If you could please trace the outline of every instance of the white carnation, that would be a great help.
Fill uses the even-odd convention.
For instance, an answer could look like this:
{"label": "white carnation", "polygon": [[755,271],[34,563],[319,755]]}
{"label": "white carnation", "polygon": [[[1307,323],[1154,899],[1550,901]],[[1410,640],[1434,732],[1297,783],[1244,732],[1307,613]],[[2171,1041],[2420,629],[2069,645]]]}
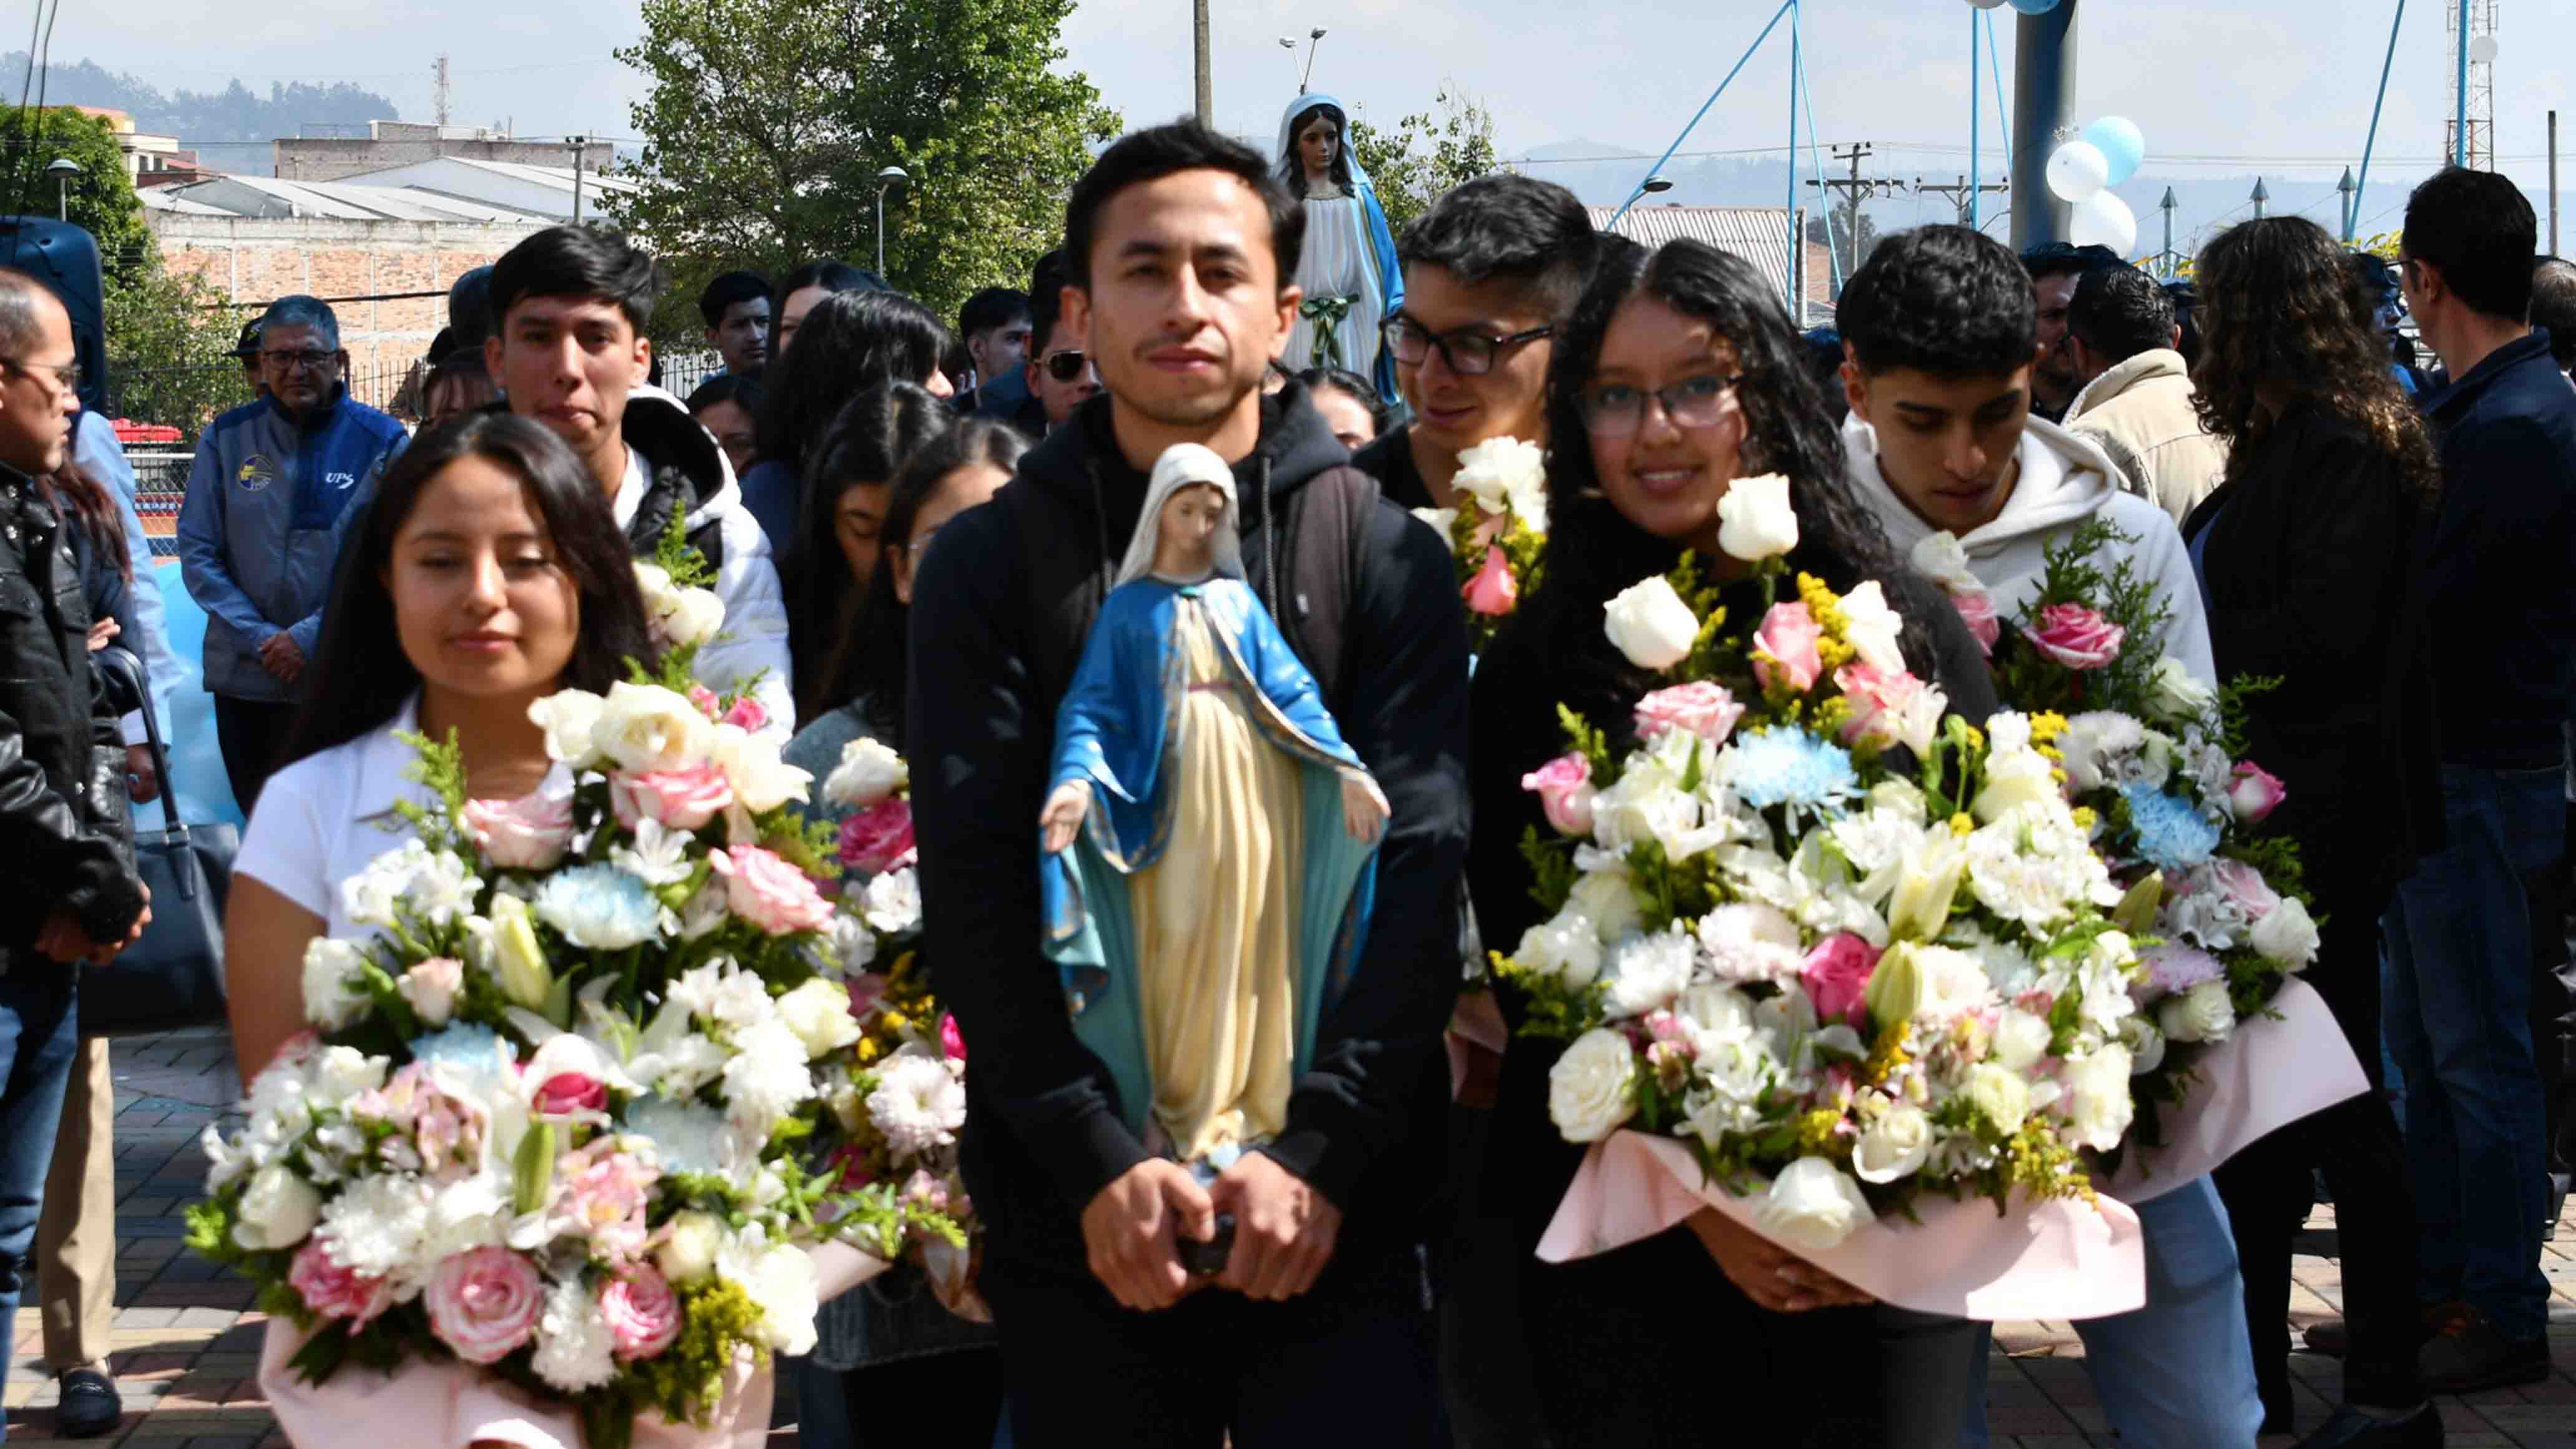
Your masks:
{"label": "white carnation", "polygon": [[1697,955],[1695,943],[1677,928],[1659,934],[1634,936],[1615,944],[1609,953],[1607,1010],[1612,1017],[1640,1017],[1669,1005],[1690,983]]}
{"label": "white carnation", "polygon": [[1750,1039],[1755,1029],[1754,1005],[1748,997],[1729,986],[1705,983],[1688,988],[1674,1005],[1675,1014],[1685,1021],[1700,1041]]}
{"label": "white carnation", "polygon": [[1998,1131],[2008,1136],[2019,1130],[2030,1111],[2031,1095],[2029,1083],[2022,1075],[1990,1062],[1976,1064],[1969,1069],[1963,1091],[1968,1101]]}
{"label": "white carnation", "polygon": [[2071,716],[2055,743],[2060,751],[2070,787],[2079,793],[2094,791],[2117,781],[2109,766],[2144,746],[2146,728],[2132,716],[2114,711],[2092,711]]}
{"label": "white carnation", "polygon": [[1706,953],[1710,973],[1720,982],[1739,984],[1778,982],[1794,978],[1804,961],[1798,923],[1769,904],[1740,902],[1721,905],[1702,918],[1697,927],[1697,941]]}
{"label": "white carnation", "polygon": [[733,1122],[763,1136],[800,1103],[816,1095],[804,1043],[783,1024],[772,1021],[736,1033],[733,1041],[734,1055],[725,1063],[722,1074],[723,1092]]}
{"label": "white carnation", "polygon": [[1858,1184],[1828,1159],[1803,1156],[1790,1164],[1775,1178],[1756,1214],[1764,1232],[1777,1241],[1812,1253],[1838,1247],[1852,1232],[1872,1219],[1872,1211]]}
{"label": "white carnation", "polygon": [[365,1012],[373,999],[356,985],[357,974],[367,961],[364,952],[351,942],[329,937],[316,937],[308,944],[303,958],[301,983],[305,1020],[329,1032],[347,1027]]}
{"label": "white carnation", "polygon": [[615,1378],[618,1371],[607,1323],[591,1293],[577,1277],[550,1287],[536,1329],[531,1369],[550,1386],[573,1394],[605,1385]]}
{"label": "white carnation", "polygon": [[1633,1115],[1636,1062],[1628,1040],[1619,1032],[1597,1028],[1578,1038],[1550,1069],[1549,1111],[1551,1119],[1567,1141],[1588,1143],[1604,1139]]}
{"label": "white carnation", "polygon": [[353,1180],[323,1209],[321,1232],[334,1262],[367,1277],[394,1278],[409,1274],[425,1277],[430,1266],[420,1252],[429,1223],[432,1189],[421,1180],[397,1174],[382,1174]]}
{"label": "white carnation", "polygon": [[941,1056],[908,1048],[887,1060],[877,1073],[877,1084],[866,1100],[867,1111],[898,1159],[917,1156],[952,1144],[966,1117],[965,1088]]}
{"label": "white carnation", "polygon": [[834,962],[844,975],[862,971],[875,960],[878,946],[878,937],[862,918],[843,910],[835,913],[829,926]]}
{"label": "white carnation", "polygon": [[899,936],[918,930],[922,920],[922,907],[916,870],[910,867],[882,872],[867,883],[863,895],[865,917],[871,927],[884,935]]}

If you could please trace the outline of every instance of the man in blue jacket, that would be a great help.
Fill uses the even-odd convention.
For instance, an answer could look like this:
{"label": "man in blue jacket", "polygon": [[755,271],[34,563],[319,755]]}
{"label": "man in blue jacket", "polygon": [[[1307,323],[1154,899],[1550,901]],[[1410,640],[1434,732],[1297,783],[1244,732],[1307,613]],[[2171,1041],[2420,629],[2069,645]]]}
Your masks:
{"label": "man in blue jacket", "polygon": [[2536,219],[2517,187],[2501,175],[2450,169],[2423,183],[2409,200],[2401,249],[2405,299],[2445,369],[2421,400],[2440,445],[2444,492],[2425,562],[2425,609],[2448,638],[2434,665],[2447,841],[2402,887],[2384,925],[2390,975],[2384,1027],[2407,1090],[2404,1122],[2421,1217],[2420,1296],[2427,1305],[2452,1304],[2422,1359],[2427,1390],[2456,1393],[2547,1377],[2549,1283],[2538,1265],[2546,1189],[2544,1107],[2530,1027],[2536,928],[2556,933],[2555,893],[2534,897],[2560,873],[2566,850],[2562,727],[2576,703],[2576,395],[2551,358],[2549,337],[2528,327]]}
{"label": "man in blue jacket", "polygon": [[361,485],[406,443],[406,433],[392,416],[347,398],[337,320],[325,302],[301,295],[277,299],[261,319],[259,364],[269,396],[220,416],[199,442],[177,528],[184,584],[206,614],[204,682],[213,699],[218,740],[235,798],[247,815],[291,726],[303,664],[315,646],[342,527]]}

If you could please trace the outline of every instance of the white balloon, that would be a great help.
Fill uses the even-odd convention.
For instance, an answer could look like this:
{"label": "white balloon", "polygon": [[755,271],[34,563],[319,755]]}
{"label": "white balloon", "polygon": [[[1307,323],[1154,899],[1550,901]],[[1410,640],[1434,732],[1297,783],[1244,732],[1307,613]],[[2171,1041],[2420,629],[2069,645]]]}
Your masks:
{"label": "white balloon", "polygon": [[2050,157],[2046,167],[2046,179],[2050,191],[2060,199],[2070,203],[2080,203],[2100,192],[2108,183],[2110,164],[2102,150],[2089,142],[2074,140],[2060,146]]}
{"label": "white balloon", "polygon": [[1976,8],[1984,10],[1989,10],[1998,8],[2005,4],[2007,0],[1969,0],[1970,4]]}
{"label": "white balloon", "polygon": [[2076,246],[2102,246],[2125,258],[2134,246],[2137,236],[2137,221],[2130,207],[2113,192],[2102,190],[2073,205],[2070,218],[2069,239]]}
{"label": "white balloon", "polygon": [[2470,58],[2475,64],[2493,64],[2499,53],[2498,41],[2491,35],[2481,35],[2473,38],[2470,47]]}

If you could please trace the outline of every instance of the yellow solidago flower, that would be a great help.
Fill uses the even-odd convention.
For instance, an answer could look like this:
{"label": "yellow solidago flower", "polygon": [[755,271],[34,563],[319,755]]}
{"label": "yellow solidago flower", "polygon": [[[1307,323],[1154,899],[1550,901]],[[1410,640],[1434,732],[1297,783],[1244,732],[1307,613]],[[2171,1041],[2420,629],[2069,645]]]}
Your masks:
{"label": "yellow solidago flower", "polygon": [[2051,710],[2033,715],[2029,719],[2029,735],[2034,744],[2047,742],[2063,733],[2068,723],[2064,716]]}
{"label": "yellow solidago flower", "polygon": [[1830,738],[1838,734],[1850,716],[1852,707],[1848,698],[1837,696],[1816,704],[1808,723],[1813,732]]}
{"label": "yellow solidago flower", "polygon": [[1817,1109],[1801,1114],[1797,1120],[1796,1131],[1801,1153],[1806,1155],[1840,1156],[1844,1145],[1837,1133],[1844,1119],[1840,1112],[1829,1109]]}
{"label": "yellow solidago flower", "polygon": [[2095,827],[2098,821],[2098,814],[2090,807],[2076,807],[2071,813],[2071,817],[2077,828],[2089,832]]}
{"label": "yellow solidago flower", "polygon": [[1964,838],[1972,834],[1976,828],[1973,816],[1966,812],[1959,812],[1950,817],[1948,825],[1954,836]]}
{"label": "yellow solidago flower", "polygon": [[1869,1083],[1882,1087],[1914,1059],[1906,1047],[1906,1023],[1899,1022],[1882,1031],[1864,1067],[1865,1078]]}
{"label": "yellow solidago flower", "polygon": [[1960,728],[1965,745],[1971,751],[1983,752],[1987,747],[1985,735],[1978,727],[1961,722]]}

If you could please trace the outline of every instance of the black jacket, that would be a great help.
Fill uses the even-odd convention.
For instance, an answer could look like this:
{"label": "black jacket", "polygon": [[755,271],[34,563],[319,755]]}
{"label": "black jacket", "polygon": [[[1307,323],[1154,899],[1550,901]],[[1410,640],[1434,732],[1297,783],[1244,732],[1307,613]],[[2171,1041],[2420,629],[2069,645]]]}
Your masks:
{"label": "black jacket", "polygon": [[2441,817],[2425,620],[2411,608],[2421,528],[2431,502],[2358,426],[2313,403],[2295,404],[2252,449],[2232,462],[2227,482],[2194,510],[2184,525],[2199,569],[2216,665],[2220,678],[2274,677],[2279,687],[2247,697],[2247,758],[2283,780],[2289,795],[2272,823],[2301,842],[2313,888],[2336,901],[2380,896],[2440,839]]}
{"label": "black jacket", "polygon": [[2437,435],[2444,477],[2443,496],[2425,565],[2424,609],[2441,635],[2432,670],[2444,760],[2477,765],[2544,767],[2561,760],[2563,723],[2576,715],[2576,392],[2554,365],[2546,331],[2537,331],[2492,353],[2460,380],[2422,398],[2421,406]]}
{"label": "black jacket", "polygon": [[1379,436],[1353,456],[1353,464],[1376,479],[1389,500],[1406,509],[1433,507],[1433,499],[1410,446],[1410,423]]}
{"label": "black jacket", "polygon": [[[1037,680],[1071,675],[1072,660],[1033,660],[1028,551],[1006,497],[953,519],[924,563],[912,605],[908,723],[926,931],[923,954],[973,1053],[963,1167],[996,1253],[1078,1274],[1084,1261],[1078,1216],[1098,1191],[1146,1155],[1124,1123],[1107,1069],[1075,1039],[1058,973],[1042,953],[1037,834],[1059,699]],[[1459,980],[1453,894],[1466,845],[1467,648],[1448,555],[1437,537],[1383,502],[1367,522],[1365,564],[1343,638],[1344,699],[1336,720],[1389,799],[1394,814],[1378,858],[1374,918],[1353,982],[1321,1020],[1310,1066],[1294,1087],[1285,1134],[1265,1150],[1344,1210],[1339,1255],[1416,1240],[1419,1211],[1441,1177],[1447,1086],[1441,1040]],[[1043,546],[1081,551],[1102,574],[1113,570],[1139,520],[1146,480],[1118,451],[1104,395],[1024,458],[1011,489],[1045,489],[1082,524]],[[1295,391],[1266,401],[1258,449],[1237,465],[1244,560],[1254,588],[1267,592],[1268,510],[1348,456]]]}
{"label": "black jacket", "polygon": [[121,940],[145,904],[133,869],[123,781],[123,748],[116,717],[99,686],[85,643],[91,616],[66,536],[72,530],[40,499],[26,477],[0,466],[0,858],[14,874],[7,906],[0,906],[0,969],[38,963],[31,946],[49,912],[67,908],[94,941]]}

